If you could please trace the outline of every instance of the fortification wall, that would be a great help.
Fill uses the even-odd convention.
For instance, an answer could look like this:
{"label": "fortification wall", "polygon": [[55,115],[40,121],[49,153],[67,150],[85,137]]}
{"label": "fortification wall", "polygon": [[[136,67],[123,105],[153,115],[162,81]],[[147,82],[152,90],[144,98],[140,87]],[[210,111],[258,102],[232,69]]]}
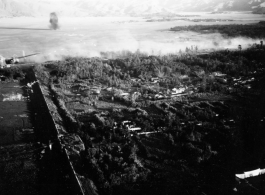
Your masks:
{"label": "fortification wall", "polygon": [[[47,86],[43,85],[38,80],[33,70],[30,75],[32,81],[38,81],[32,87],[34,94],[39,94],[37,101],[42,101],[46,104],[42,109],[46,110],[47,109],[49,113],[49,118],[44,120],[51,121],[53,127],[51,127],[46,131],[53,131],[49,133],[51,133],[53,138],[49,144],[52,151],[54,148],[59,149],[64,153],[65,161],[68,165],[70,170],[71,175],[70,176],[73,183],[75,187],[76,194],[81,195],[97,195],[92,183],[89,187],[83,187],[81,180],[83,179],[82,176],[78,175],[74,167],[74,161],[71,159],[76,159],[76,153],[80,153],[84,149],[84,145],[82,141],[79,136],[72,134],[68,133],[63,126],[63,120],[58,112],[56,105],[54,104],[51,95],[50,97],[50,92]],[[78,141],[78,144],[72,146],[73,138],[75,142]],[[77,150],[73,150],[73,148],[80,148]],[[60,147],[53,147],[57,145]],[[44,121],[42,122],[48,122]]]}

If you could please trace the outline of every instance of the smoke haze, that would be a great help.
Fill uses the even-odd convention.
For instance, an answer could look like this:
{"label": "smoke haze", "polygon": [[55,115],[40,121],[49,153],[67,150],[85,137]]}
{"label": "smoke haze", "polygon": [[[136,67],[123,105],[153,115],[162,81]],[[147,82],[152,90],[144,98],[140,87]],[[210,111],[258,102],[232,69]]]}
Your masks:
{"label": "smoke haze", "polygon": [[49,25],[50,29],[55,30],[59,29],[58,18],[56,13],[55,12],[51,12],[53,13],[50,13],[50,18],[49,23],[50,21],[50,27]]}
{"label": "smoke haze", "polygon": [[[41,30],[47,23],[47,18],[17,18],[16,19],[8,18],[0,20],[0,26],[12,27],[20,26],[13,30],[9,28],[0,30],[0,54],[6,57],[12,56],[15,54],[20,56],[24,50],[26,55],[39,52],[41,55],[29,57],[28,59],[40,62],[51,60],[60,60],[64,56],[100,57],[102,52],[114,52],[121,53],[124,51],[129,51],[134,52],[138,51],[147,53],[149,55],[177,54],[180,50],[184,52],[186,47],[197,46],[200,51],[213,48],[217,50],[226,48],[237,49],[239,44],[245,49],[251,44],[260,42],[260,39],[255,39],[240,37],[226,39],[220,33],[208,34],[202,34],[191,32],[174,32],[168,31],[171,27],[191,25],[197,25],[193,22],[183,21],[155,22],[148,22],[143,18],[102,18],[98,17],[84,18],[60,18],[60,30],[53,31],[49,30]],[[217,24],[231,24],[235,23],[240,24],[255,23],[259,22],[255,18],[260,16],[244,14],[240,20],[229,22],[220,22]],[[58,17],[51,13],[51,24],[55,24],[58,28]],[[234,14],[228,15],[216,15],[204,16],[207,17],[222,17],[233,18]],[[201,22],[200,25],[207,25],[216,24],[215,22]],[[30,28],[41,29],[36,31]],[[248,19],[252,17],[251,21]],[[111,54],[109,57],[113,57]]]}
{"label": "smoke haze", "polygon": [[[109,33],[104,37],[99,37],[89,38],[76,34],[68,34],[68,42],[59,44],[60,46],[45,50],[42,61],[43,60],[60,60],[64,56],[69,55],[69,56],[92,57],[101,57],[101,52],[116,52],[118,55],[126,51],[134,52],[139,51],[151,55],[155,55],[178,54],[180,50],[184,53],[187,48],[198,46],[199,51],[208,51],[211,49],[219,50],[228,49],[237,49],[238,45],[242,45],[242,48],[245,49],[254,43],[259,43],[261,39],[254,39],[242,37],[232,38],[226,39],[219,33],[203,35],[189,32],[176,33],[172,32],[161,32],[144,38],[136,36],[127,30],[123,30],[118,33]],[[114,56],[108,55],[109,59]]]}

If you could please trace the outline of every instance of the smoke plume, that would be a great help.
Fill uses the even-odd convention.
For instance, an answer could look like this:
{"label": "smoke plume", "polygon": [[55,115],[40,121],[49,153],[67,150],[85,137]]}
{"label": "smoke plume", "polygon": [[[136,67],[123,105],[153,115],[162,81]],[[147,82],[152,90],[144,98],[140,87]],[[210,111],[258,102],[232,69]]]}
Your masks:
{"label": "smoke plume", "polygon": [[51,12],[53,13],[50,13],[50,27],[49,25],[50,29],[55,30],[59,29],[58,18],[56,13],[55,12]]}
{"label": "smoke plume", "polygon": [[[29,33],[28,36],[20,36],[14,38],[14,34],[0,37],[0,53],[4,56],[10,56],[10,54],[21,54],[22,49],[28,54],[39,52],[41,55],[31,56],[28,60],[40,62],[51,60],[61,60],[65,56],[96,57],[104,57],[109,53],[109,58],[113,58],[127,52],[136,52],[140,51],[149,55],[157,55],[178,54],[187,51],[194,51],[194,48],[198,48],[198,52],[210,52],[214,49],[215,50],[233,49],[237,50],[240,44],[243,50],[255,43],[259,44],[262,39],[255,39],[244,37],[237,37],[229,38],[217,32],[210,34],[204,34],[193,32],[184,32],[182,31],[174,32],[166,30],[175,25],[183,26],[188,24],[193,25],[193,22],[146,22],[142,19],[134,19],[136,22],[131,22],[132,18],[125,18],[121,20],[121,18],[63,18],[60,18],[60,27],[63,23],[63,29],[54,32],[50,30],[46,31],[38,31],[41,33]],[[41,19],[33,20],[24,24],[28,26],[40,26],[47,25],[47,21]],[[14,20],[14,23],[10,24],[11,18],[4,21],[0,20],[0,25],[13,27],[23,21],[23,18]],[[58,26],[58,19],[55,13],[51,13],[51,26],[54,22],[56,29]],[[22,33],[22,30],[18,29],[16,30]],[[19,38],[20,44],[16,43]],[[0,34],[4,32],[1,28]],[[232,18],[234,15],[228,16]],[[15,49],[12,45],[16,45]]]}

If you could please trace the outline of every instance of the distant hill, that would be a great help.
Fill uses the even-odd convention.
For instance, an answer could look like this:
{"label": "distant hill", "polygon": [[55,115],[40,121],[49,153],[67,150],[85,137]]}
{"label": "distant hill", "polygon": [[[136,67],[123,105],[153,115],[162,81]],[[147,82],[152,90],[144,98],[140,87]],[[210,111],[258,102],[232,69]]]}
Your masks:
{"label": "distant hill", "polygon": [[63,16],[135,16],[158,15],[177,14],[181,12],[197,11],[195,12],[206,11],[210,12],[217,11],[253,11],[253,13],[265,13],[265,0],[0,0],[0,17],[9,17],[30,16],[34,17],[43,16],[47,16],[49,13],[54,11]]}

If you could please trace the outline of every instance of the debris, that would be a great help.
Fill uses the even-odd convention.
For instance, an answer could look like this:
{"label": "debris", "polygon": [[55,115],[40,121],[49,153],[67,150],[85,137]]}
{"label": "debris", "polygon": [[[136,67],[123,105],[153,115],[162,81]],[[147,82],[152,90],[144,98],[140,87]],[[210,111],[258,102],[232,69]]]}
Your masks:
{"label": "debris", "polygon": [[84,144],[79,136],[77,135],[71,134],[73,135],[68,134],[67,135],[63,135],[59,137],[60,140],[62,145],[68,149],[68,151],[70,150],[75,152],[76,153],[80,154],[80,152],[85,150],[85,148]]}
{"label": "debris", "polygon": [[19,116],[19,117],[23,118],[27,118],[30,117],[26,114],[22,114],[17,116]]}
{"label": "debris", "polygon": [[24,100],[24,96],[22,94],[18,93],[14,94],[16,93],[11,93],[13,94],[3,94],[4,98],[3,97],[3,101],[23,101]]}

